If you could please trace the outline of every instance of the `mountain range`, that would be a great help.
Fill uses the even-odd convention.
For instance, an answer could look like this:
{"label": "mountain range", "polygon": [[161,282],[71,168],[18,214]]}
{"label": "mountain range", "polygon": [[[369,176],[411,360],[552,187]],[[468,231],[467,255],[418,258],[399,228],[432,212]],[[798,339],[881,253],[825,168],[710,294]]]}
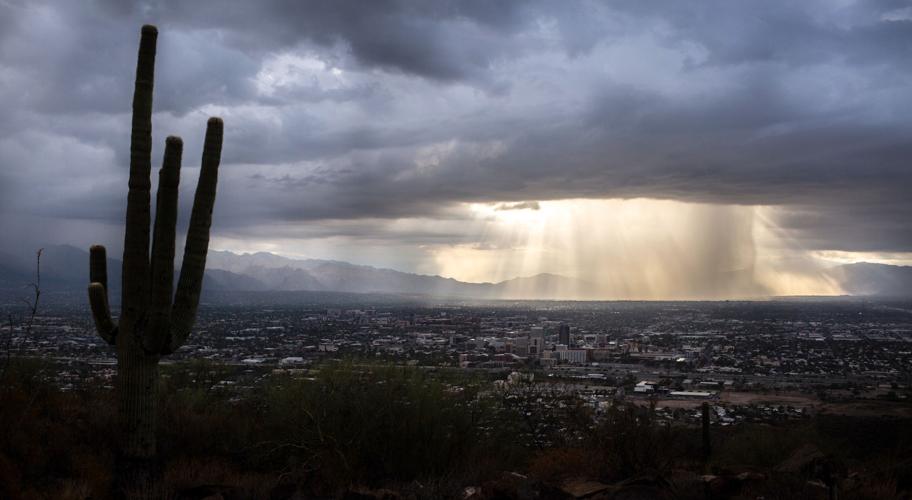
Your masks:
{"label": "mountain range", "polygon": [[[598,289],[594,284],[568,277],[545,273],[493,283],[469,283],[439,276],[423,275],[332,260],[306,259],[293,259],[266,252],[237,254],[232,252],[210,250],[203,289],[222,291],[303,291],[424,295],[446,297],[467,297],[481,299],[581,299],[599,297]],[[826,271],[828,277],[840,285],[847,295],[912,296],[912,267],[865,263],[839,265]],[[84,289],[88,281],[88,251],[71,246],[62,245],[45,247],[41,258],[42,287],[50,289]],[[0,288],[16,287],[35,281],[35,255],[20,255],[0,254]],[[112,299],[119,293],[121,261],[109,257],[108,268]]]}

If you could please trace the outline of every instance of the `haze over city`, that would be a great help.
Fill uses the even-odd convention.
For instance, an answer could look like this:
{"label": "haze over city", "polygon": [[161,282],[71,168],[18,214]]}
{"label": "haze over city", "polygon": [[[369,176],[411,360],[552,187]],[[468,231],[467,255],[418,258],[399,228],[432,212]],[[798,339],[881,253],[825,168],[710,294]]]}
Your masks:
{"label": "haze over city", "polygon": [[[121,251],[129,155],[130,96],[137,25],[153,22],[161,27],[153,121],[153,166],[159,165],[165,133],[184,137],[186,180],[197,175],[204,117],[219,114],[227,123],[211,248],[239,253],[264,251],[299,259],[329,259],[473,282],[496,282],[548,272],[586,283],[586,290],[568,293],[575,298],[731,298],[848,293],[831,268],[853,262],[912,264],[912,180],[910,136],[912,10],[903,2],[732,2],[719,0],[684,6],[679,2],[622,3],[578,2],[271,2],[215,4],[207,2],[1,2],[0,11],[0,226],[0,251],[27,254],[41,245],[105,243],[113,256]],[[190,203],[181,203],[179,226],[186,226]],[[194,182],[182,182],[182,200],[189,199]]]}

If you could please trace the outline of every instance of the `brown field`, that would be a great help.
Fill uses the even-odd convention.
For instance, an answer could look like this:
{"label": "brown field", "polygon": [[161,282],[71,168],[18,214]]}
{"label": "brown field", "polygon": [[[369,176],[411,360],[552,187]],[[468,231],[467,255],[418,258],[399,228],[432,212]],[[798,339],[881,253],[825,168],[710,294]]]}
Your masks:
{"label": "brown field", "polygon": [[741,405],[756,404],[790,405],[796,407],[808,408],[817,406],[821,403],[816,397],[798,393],[774,393],[770,394],[746,392],[723,392],[721,395],[721,401],[728,403]]}
{"label": "brown field", "polygon": [[[912,418],[912,403],[908,403],[862,399],[843,402],[823,402],[813,396],[797,393],[762,393],[740,392],[721,392],[719,399],[707,400],[713,403],[720,403],[730,405],[759,405],[764,404],[789,406],[805,408],[815,413],[825,413],[833,415],[840,415],[866,417],[883,416]],[[677,409],[694,409],[699,407],[704,400],[698,399],[660,399],[656,403],[657,407]],[[650,401],[643,399],[635,402],[644,405],[648,405]]]}

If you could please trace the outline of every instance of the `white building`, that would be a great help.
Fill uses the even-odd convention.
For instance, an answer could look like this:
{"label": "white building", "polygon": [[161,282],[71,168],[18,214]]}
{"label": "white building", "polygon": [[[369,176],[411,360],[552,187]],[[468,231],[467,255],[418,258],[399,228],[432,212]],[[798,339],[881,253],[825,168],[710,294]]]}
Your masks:
{"label": "white building", "polygon": [[689,398],[706,399],[711,397],[715,394],[713,392],[703,391],[671,391],[668,396],[674,397]]}
{"label": "white building", "polygon": [[581,364],[587,362],[587,350],[583,349],[563,349],[550,352],[551,357],[567,362],[572,363]]}
{"label": "white building", "polygon": [[634,389],[634,393],[653,393],[655,390],[655,383],[650,381],[645,381],[645,380],[637,383]]}

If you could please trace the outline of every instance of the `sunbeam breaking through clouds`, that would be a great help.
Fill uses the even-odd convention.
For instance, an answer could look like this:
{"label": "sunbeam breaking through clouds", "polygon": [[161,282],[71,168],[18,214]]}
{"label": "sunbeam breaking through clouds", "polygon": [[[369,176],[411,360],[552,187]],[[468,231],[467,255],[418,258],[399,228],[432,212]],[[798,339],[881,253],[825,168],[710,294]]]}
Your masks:
{"label": "sunbeam breaking through clouds", "polygon": [[441,275],[467,281],[499,281],[521,276],[550,273],[573,278],[563,296],[586,299],[746,298],[776,295],[831,295],[841,293],[840,287],[820,272],[829,264],[796,247],[774,226],[767,207],[709,205],[645,199],[621,200],[574,199],[524,203],[525,207],[502,210],[503,204],[472,204],[468,207],[476,216],[465,243],[434,248],[433,253]]}

